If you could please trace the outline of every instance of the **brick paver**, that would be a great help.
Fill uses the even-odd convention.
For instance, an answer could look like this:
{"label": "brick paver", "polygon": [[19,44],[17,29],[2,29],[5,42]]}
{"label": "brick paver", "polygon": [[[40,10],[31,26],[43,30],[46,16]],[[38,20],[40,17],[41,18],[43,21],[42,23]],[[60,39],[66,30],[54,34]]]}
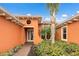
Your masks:
{"label": "brick paver", "polygon": [[25,44],[19,51],[14,54],[14,56],[27,56],[31,48],[32,44]]}

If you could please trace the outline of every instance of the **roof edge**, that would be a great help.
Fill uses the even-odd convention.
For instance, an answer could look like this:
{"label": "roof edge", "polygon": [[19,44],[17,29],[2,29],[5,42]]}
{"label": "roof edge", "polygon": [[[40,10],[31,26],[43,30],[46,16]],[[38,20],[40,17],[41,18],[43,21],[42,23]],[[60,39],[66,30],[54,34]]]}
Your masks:
{"label": "roof edge", "polygon": [[6,9],[5,9],[1,7],[0,6],[0,10],[11,17],[15,19],[14,20],[18,21],[16,22],[15,23],[21,26],[25,25],[23,24],[13,15],[6,11]]}

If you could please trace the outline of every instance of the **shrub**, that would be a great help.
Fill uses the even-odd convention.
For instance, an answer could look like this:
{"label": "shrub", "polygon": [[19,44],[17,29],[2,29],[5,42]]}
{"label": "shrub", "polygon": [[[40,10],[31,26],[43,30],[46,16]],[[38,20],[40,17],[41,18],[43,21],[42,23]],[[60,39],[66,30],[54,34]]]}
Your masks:
{"label": "shrub", "polygon": [[72,43],[70,44],[66,47],[65,48],[64,50],[67,55],[75,56],[79,55],[79,46],[76,44]]}
{"label": "shrub", "polygon": [[[46,53],[46,50],[48,50],[50,45],[49,41],[45,41],[46,40],[42,41],[42,43],[38,45],[34,45],[32,49],[33,49],[33,53],[34,55],[44,55]],[[47,52],[49,52],[47,51]],[[42,53],[43,52],[43,53]]]}
{"label": "shrub", "polygon": [[65,42],[61,41],[57,41],[53,44],[51,44],[51,41],[46,41],[44,40],[41,44],[37,45],[34,45],[33,49],[34,53],[33,51],[34,55],[41,56],[78,56],[79,54],[79,46],[76,44],[72,43],[68,44]]}
{"label": "shrub", "polygon": [[8,51],[1,53],[0,54],[2,56],[11,56],[15,53],[20,49],[22,48],[22,45],[17,45],[17,46],[13,48]]}
{"label": "shrub", "polygon": [[51,33],[50,27],[44,27],[41,32],[41,38],[44,39],[50,39],[50,35],[51,37],[50,33]]}
{"label": "shrub", "polygon": [[19,45],[17,46],[13,49],[15,53],[16,52],[21,48],[22,48],[22,45]]}

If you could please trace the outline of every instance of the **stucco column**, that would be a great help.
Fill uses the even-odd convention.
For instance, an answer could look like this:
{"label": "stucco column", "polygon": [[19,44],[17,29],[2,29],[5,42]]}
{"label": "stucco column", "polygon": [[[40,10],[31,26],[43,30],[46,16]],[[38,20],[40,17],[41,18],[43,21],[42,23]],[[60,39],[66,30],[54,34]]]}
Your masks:
{"label": "stucco column", "polygon": [[41,39],[39,36],[39,33],[38,26],[37,24],[34,28],[34,44],[36,44],[40,43]]}

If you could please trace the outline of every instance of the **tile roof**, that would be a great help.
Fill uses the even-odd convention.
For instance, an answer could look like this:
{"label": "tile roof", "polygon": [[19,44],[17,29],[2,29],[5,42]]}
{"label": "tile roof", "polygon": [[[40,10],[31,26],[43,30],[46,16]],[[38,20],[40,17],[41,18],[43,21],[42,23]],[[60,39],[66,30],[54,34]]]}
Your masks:
{"label": "tile roof", "polygon": [[20,19],[18,19],[13,15],[7,12],[6,9],[5,9],[1,7],[0,8],[0,16],[5,16],[6,18],[7,19],[11,21],[12,22],[16,23],[18,25],[23,26],[25,24],[23,24],[18,20]]}
{"label": "tile roof", "polygon": [[76,15],[63,22],[55,26],[58,28],[64,26],[64,25],[72,23],[76,21],[79,21],[79,14],[76,14]]}

